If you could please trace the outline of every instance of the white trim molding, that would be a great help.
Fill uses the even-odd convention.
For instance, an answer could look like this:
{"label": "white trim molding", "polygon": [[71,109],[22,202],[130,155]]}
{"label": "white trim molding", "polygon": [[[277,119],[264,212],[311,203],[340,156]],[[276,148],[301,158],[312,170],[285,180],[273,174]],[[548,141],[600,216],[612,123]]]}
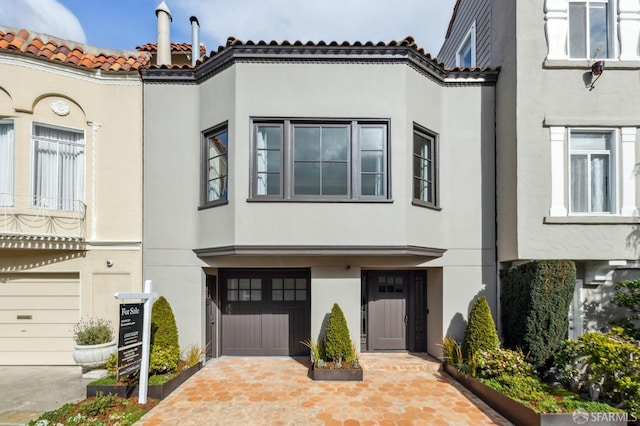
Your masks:
{"label": "white trim molding", "polygon": [[566,128],[554,126],[549,128],[550,133],[551,153],[551,207],[549,213],[550,217],[567,216],[567,209],[565,203],[565,156],[566,134]]}
{"label": "white trim molding", "polygon": [[623,127],[621,130],[621,173],[622,205],[621,212],[622,216],[630,216],[634,217],[638,216],[638,210],[636,204],[636,170],[635,161],[636,155],[635,148],[637,136],[637,127]]}
{"label": "white trim molding", "polygon": [[548,49],[547,60],[559,60],[568,58],[567,40],[568,30],[568,0],[545,0],[545,27]]}
{"label": "white trim molding", "polygon": [[629,60],[633,61],[640,60],[640,56],[638,53],[638,46],[640,38],[640,0],[619,0],[618,9],[618,31],[620,42],[620,60]]}

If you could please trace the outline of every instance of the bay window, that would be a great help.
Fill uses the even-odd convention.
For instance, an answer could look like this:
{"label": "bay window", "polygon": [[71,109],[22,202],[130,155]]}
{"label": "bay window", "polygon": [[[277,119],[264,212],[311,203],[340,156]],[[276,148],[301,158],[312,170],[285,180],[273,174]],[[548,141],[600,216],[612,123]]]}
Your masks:
{"label": "bay window", "polygon": [[371,120],[254,120],[253,128],[252,199],[290,200],[322,200],[339,201],[377,199],[386,199],[388,195],[388,125],[387,121]]}
{"label": "bay window", "polygon": [[39,124],[34,123],[32,136],[33,150],[33,163],[32,204],[36,207],[48,209],[72,211],[79,211],[84,200],[84,174],[85,144],[83,131]]}

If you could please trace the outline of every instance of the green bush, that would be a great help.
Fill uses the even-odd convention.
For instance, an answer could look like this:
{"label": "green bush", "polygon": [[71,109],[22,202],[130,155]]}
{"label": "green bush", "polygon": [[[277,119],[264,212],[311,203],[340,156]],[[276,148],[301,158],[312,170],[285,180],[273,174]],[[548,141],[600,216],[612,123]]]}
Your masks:
{"label": "green bush", "polygon": [[351,361],[351,340],[346,320],[342,311],[338,304],[334,304],[327,322],[324,344],[324,351],[327,358],[336,362],[342,360]]}
{"label": "green bush", "polygon": [[622,326],[627,334],[637,340],[640,340],[640,279],[632,281],[623,281],[616,283],[615,287],[616,291],[613,301],[618,306],[628,311],[627,315],[612,322],[615,325]]}
{"label": "green bush", "polygon": [[532,375],[534,370],[532,365],[525,360],[526,356],[521,350],[512,350],[499,348],[493,350],[476,352],[477,370],[477,377],[490,378],[499,376],[503,374],[515,376],[527,376]]}
{"label": "green bush", "polygon": [[169,303],[163,295],[153,304],[151,318],[151,345],[165,347],[179,347],[178,331],[173,312]]}
{"label": "green bush", "polygon": [[640,400],[640,347],[637,342],[624,335],[622,328],[615,328],[606,334],[592,332],[583,334],[577,341],[565,340],[561,349],[555,356],[553,371],[563,384],[570,389],[588,394],[595,388],[599,391],[598,399],[625,407],[633,414],[640,417],[636,402]]}
{"label": "green bush", "polygon": [[481,296],[476,300],[471,309],[469,316],[468,325],[465,331],[462,347],[462,352],[464,359],[468,359],[471,354],[481,351],[490,351],[499,349],[500,345],[495,325],[491,313],[489,305],[485,297]]}
{"label": "green bush", "polygon": [[153,305],[151,317],[151,340],[150,365],[149,370],[150,374],[172,373],[177,371],[177,364],[180,358],[180,349],[178,341],[178,331],[173,312],[169,303],[164,297],[160,297]]}
{"label": "green bush", "polygon": [[501,314],[504,346],[511,349],[521,348],[529,354],[529,361],[536,367],[544,364],[561,346],[568,333],[568,317],[569,307],[574,293],[576,272],[575,265],[572,261],[556,260],[536,261],[514,266],[501,271]]}
{"label": "green bush", "polygon": [[169,373],[177,372],[178,363],[180,358],[180,352],[173,347],[163,347],[155,345],[151,347],[149,362],[149,374],[151,375]]}

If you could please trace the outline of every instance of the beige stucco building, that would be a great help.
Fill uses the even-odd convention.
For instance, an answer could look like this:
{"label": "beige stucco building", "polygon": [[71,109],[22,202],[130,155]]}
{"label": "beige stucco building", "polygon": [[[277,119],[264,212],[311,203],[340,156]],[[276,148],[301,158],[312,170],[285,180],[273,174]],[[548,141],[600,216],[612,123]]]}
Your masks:
{"label": "beige stucco building", "polygon": [[0,364],[73,364],[73,325],[82,318],[99,317],[110,319],[117,326],[117,304],[113,292],[140,290],[142,275],[142,89],[138,69],[149,62],[148,53],[108,51],[22,30],[0,27]]}

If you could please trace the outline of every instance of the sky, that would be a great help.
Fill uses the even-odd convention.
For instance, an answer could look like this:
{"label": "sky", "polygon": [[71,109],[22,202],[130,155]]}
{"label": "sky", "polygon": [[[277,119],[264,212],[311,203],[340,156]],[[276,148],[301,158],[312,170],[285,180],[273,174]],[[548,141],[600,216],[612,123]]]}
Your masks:
{"label": "sky", "polygon": [[[190,16],[197,16],[201,27],[200,41],[206,44],[207,52],[215,50],[231,35],[240,40],[313,41],[384,41],[401,40],[410,35],[414,37],[417,44],[433,55],[437,55],[444,38],[455,0],[219,0],[165,0],[172,14],[171,42],[190,42],[191,36]],[[22,28],[107,49],[130,49],[157,40],[157,25],[155,10],[162,0],[0,0],[0,26]]]}

